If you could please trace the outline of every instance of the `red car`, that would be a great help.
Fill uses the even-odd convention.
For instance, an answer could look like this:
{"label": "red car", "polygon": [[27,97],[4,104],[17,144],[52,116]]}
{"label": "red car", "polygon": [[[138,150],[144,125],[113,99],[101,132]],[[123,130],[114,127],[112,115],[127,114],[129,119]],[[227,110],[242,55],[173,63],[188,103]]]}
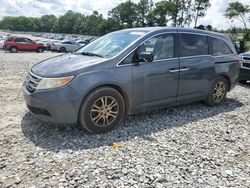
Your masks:
{"label": "red car", "polygon": [[4,47],[5,49],[11,51],[9,52],[16,53],[18,51],[36,51],[40,53],[41,53],[46,49],[45,45],[41,43],[37,43],[34,41],[30,39],[23,37],[9,37],[4,43]]}

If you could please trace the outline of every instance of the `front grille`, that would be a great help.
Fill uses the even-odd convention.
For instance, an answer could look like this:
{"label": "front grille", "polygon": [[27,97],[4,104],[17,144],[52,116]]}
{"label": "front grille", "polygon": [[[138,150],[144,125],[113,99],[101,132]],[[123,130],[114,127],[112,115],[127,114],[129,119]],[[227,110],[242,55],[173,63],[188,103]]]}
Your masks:
{"label": "front grille", "polygon": [[51,116],[51,115],[47,110],[33,107],[32,106],[28,106],[28,108],[32,113],[36,115],[40,115]]}
{"label": "front grille", "polygon": [[250,57],[242,57],[242,60],[245,61],[250,61]]}
{"label": "front grille", "polygon": [[250,63],[243,63],[243,67],[250,68]]}
{"label": "front grille", "polygon": [[243,56],[242,59],[242,67],[245,68],[250,68],[250,57]]}
{"label": "front grille", "polygon": [[38,84],[41,80],[41,78],[37,76],[32,73],[30,73],[27,75],[26,82],[26,87],[28,91],[33,92],[35,91],[37,86],[38,86]]}

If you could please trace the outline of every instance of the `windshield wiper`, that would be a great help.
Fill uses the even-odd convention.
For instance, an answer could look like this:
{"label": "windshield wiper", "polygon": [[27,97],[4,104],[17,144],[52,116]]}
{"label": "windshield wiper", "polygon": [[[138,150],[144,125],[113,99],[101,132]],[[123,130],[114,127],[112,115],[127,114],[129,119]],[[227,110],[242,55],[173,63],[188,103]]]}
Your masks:
{"label": "windshield wiper", "polygon": [[99,57],[104,58],[104,56],[99,54],[88,52],[81,52],[82,55],[91,56],[95,56]]}

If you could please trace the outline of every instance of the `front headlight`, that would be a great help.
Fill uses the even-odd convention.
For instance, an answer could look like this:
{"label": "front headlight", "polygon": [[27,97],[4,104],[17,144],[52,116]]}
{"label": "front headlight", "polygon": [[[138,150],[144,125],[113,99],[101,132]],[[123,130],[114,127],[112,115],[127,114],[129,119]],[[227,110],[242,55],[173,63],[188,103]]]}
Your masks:
{"label": "front headlight", "polygon": [[42,78],[40,82],[38,84],[36,88],[38,90],[45,89],[49,89],[56,88],[64,86],[70,82],[73,78],[73,76],[68,76],[70,77],[53,78]]}

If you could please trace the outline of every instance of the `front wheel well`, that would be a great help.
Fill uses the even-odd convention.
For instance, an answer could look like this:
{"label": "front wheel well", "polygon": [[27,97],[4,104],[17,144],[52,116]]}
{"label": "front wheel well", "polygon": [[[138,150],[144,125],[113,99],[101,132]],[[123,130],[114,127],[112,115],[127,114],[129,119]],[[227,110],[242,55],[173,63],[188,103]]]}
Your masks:
{"label": "front wheel well", "polygon": [[103,87],[109,87],[113,89],[114,89],[120,93],[124,100],[125,106],[125,114],[128,114],[129,108],[129,99],[127,94],[120,86],[113,84],[104,84],[106,85],[101,85],[94,88],[90,90],[87,94],[83,99],[81,103],[82,104],[89,94],[95,90]]}

